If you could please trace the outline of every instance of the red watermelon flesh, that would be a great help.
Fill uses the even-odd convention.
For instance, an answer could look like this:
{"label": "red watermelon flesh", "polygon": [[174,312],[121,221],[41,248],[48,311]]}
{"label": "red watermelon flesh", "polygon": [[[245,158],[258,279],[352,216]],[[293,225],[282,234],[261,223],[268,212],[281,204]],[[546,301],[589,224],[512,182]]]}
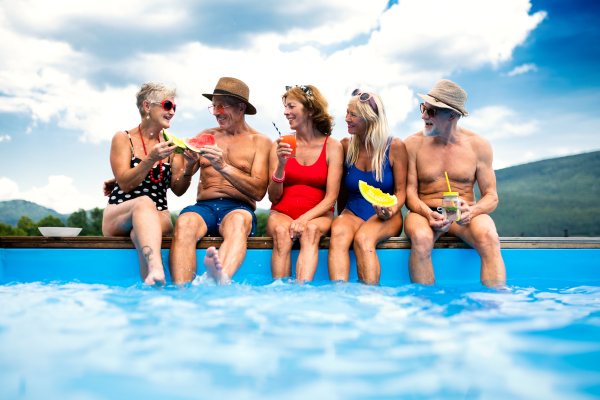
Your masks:
{"label": "red watermelon flesh", "polygon": [[213,135],[204,134],[199,137],[183,139],[184,142],[189,149],[199,153],[203,152],[202,151],[202,147],[208,145],[216,145],[215,139]]}

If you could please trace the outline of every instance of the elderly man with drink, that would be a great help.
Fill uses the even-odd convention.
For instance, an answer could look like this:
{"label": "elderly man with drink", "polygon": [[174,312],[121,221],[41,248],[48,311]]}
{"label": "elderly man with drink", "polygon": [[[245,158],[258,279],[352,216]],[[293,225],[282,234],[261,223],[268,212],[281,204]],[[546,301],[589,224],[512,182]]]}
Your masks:
{"label": "elderly man with drink", "polygon": [[[458,126],[459,118],[469,115],[465,108],[467,93],[456,84],[448,80],[440,80],[427,95],[418,95],[425,101],[420,106],[425,129],[408,137],[405,141],[408,153],[407,206],[410,211],[405,220],[405,233],[411,239],[412,247],[409,262],[409,271],[412,283],[435,284],[431,254],[435,241],[443,235],[457,236],[476,249],[481,258],[481,282],[487,286],[496,286],[504,284],[506,280],[505,266],[501,255],[499,239],[494,222],[489,215],[498,205],[495,175],[492,166],[493,155],[489,142],[478,134]],[[439,210],[445,193],[450,201],[454,201],[448,193],[448,185],[459,197],[457,206],[460,210],[460,219],[454,221],[447,219]],[[481,200],[477,202],[474,191],[475,183],[480,187]]]}

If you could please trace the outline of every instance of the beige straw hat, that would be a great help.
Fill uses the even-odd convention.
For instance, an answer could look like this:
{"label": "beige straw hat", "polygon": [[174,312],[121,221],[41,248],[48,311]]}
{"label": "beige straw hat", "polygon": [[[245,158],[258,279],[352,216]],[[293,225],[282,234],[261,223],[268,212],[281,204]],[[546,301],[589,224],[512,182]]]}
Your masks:
{"label": "beige straw hat", "polygon": [[439,81],[427,95],[418,94],[418,96],[426,102],[438,108],[448,108],[456,111],[460,113],[464,116],[468,116],[470,114],[464,109],[467,98],[467,93],[459,86],[455,83],[446,79],[444,79]]}
{"label": "beige straw hat", "polygon": [[219,80],[212,94],[201,94],[210,100],[216,95],[225,95],[234,97],[239,99],[247,105],[245,114],[254,115],[256,114],[256,108],[248,101],[249,97],[249,88],[244,82],[238,79],[229,77],[221,77]]}

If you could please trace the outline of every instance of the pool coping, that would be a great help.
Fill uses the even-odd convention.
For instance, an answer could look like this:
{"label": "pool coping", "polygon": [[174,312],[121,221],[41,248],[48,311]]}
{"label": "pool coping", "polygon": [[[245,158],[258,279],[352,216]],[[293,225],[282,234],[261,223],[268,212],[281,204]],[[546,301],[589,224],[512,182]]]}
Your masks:
{"label": "pool coping", "polygon": [[[134,245],[129,237],[31,237],[9,236],[0,236],[0,248],[49,248],[66,249],[70,248],[89,249],[133,249]],[[500,242],[502,249],[600,249],[600,237],[501,237]],[[436,241],[434,248],[439,249],[468,249],[472,247],[457,237],[443,237]],[[411,240],[403,237],[393,237],[378,244],[377,249],[411,249]],[[269,237],[254,237],[247,239],[248,249],[273,249],[273,240]],[[205,249],[211,246],[219,248],[224,239],[217,237],[206,237],[197,243],[196,249]],[[163,237],[161,249],[171,249],[172,237]],[[330,237],[323,237],[319,245],[319,249],[329,249]],[[294,243],[294,249],[299,249],[299,242]]]}

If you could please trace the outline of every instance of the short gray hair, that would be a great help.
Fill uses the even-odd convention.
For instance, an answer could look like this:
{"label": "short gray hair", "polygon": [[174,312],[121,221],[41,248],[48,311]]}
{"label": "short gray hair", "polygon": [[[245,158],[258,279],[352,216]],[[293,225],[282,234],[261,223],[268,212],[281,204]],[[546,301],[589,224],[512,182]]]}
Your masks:
{"label": "short gray hair", "polygon": [[144,117],[145,115],[145,111],[143,106],[143,102],[147,100],[153,102],[158,102],[162,100],[167,97],[173,98],[174,99],[178,97],[177,89],[175,85],[171,85],[161,82],[147,82],[142,85],[140,91],[136,92],[137,106],[141,116]]}

